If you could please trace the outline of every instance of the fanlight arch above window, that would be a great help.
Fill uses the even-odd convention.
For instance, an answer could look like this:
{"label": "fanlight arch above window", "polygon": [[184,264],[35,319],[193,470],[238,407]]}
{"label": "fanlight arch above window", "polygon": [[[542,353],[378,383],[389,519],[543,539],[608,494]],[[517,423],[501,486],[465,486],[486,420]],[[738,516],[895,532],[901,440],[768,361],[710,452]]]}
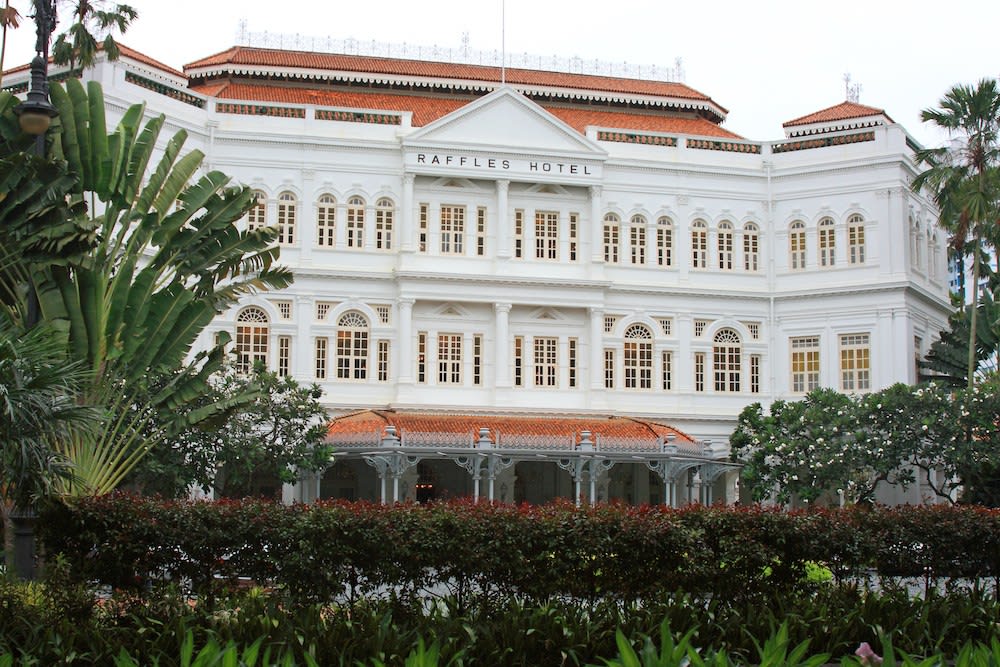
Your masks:
{"label": "fanlight arch above window", "polygon": [[262,308],[254,306],[250,306],[243,309],[238,315],[236,321],[240,322],[269,323],[269,317]]}
{"label": "fanlight arch above window", "polygon": [[348,328],[368,328],[368,321],[362,314],[356,311],[350,311],[343,314],[338,321],[338,326]]}
{"label": "fanlight arch above window", "polygon": [[740,344],[741,340],[738,333],[734,330],[730,328],[723,328],[716,333],[713,339],[715,343],[732,344]]}
{"label": "fanlight arch above window", "polygon": [[641,324],[633,324],[627,328],[624,334],[624,338],[633,340],[637,339],[644,340],[652,339],[653,337],[649,329],[645,326]]}

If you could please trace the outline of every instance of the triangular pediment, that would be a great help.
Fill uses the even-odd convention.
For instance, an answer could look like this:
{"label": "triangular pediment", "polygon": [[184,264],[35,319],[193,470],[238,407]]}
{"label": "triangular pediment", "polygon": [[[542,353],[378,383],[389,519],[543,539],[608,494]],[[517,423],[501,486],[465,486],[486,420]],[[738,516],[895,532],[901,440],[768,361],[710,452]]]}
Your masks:
{"label": "triangular pediment", "polygon": [[567,319],[559,311],[551,308],[540,308],[531,312],[530,316],[532,319],[544,321],[564,321]]}
{"label": "triangular pediment", "polygon": [[468,311],[456,304],[452,303],[445,303],[438,307],[432,314],[436,317],[463,318],[467,318],[469,315]]}
{"label": "triangular pediment", "polygon": [[410,134],[404,141],[404,146],[411,149],[424,147],[495,151],[501,145],[506,152],[526,154],[563,155],[602,160],[607,154],[600,146],[510,87],[503,87],[463,107]]}

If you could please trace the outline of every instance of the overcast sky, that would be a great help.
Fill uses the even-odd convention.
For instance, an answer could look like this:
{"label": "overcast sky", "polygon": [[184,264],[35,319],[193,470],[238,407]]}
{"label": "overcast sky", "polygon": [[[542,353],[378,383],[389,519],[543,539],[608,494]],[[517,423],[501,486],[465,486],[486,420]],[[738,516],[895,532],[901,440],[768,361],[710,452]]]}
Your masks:
{"label": "overcast sky", "polygon": [[[354,2],[322,0],[130,0],[141,16],[120,41],[176,68],[234,45],[243,20],[248,31],[326,38],[459,48],[466,33],[472,49],[598,60],[670,68],[681,57],[686,82],[730,111],[724,127],[753,140],[780,139],[781,123],[845,100],[845,73],[860,87],[860,102],[883,109],[924,145],[940,145],[945,137],[919,121],[919,110],[936,104],[952,85],[1000,75],[1000,0],[909,1],[883,0],[820,2],[813,0],[709,0],[619,0],[599,2],[584,0],[369,0]],[[34,25],[26,15],[22,26],[9,34],[5,68],[30,61],[34,46]],[[29,13],[30,0],[10,0],[23,16]],[[56,33],[69,26],[63,18]]]}

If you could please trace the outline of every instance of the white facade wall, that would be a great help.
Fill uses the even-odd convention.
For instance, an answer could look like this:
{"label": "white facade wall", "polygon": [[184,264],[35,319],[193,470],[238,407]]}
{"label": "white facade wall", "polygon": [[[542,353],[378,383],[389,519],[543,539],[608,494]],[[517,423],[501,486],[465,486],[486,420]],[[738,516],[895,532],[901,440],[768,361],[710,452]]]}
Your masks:
{"label": "white facade wall", "polygon": [[[527,413],[614,413],[663,420],[695,437],[724,445],[740,411],[750,402],[799,398],[791,383],[791,337],[819,337],[819,385],[841,389],[840,335],[868,335],[871,390],[915,380],[914,360],[946,325],[949,308],[944,236],[934,228],[934,205],[907,187],[916,171],[904,128],[891,124],[873,128],[874,141],[777,153],[771,148],[780,142],[762,142],[759,154],[689,148],[681,135],[673,147],[598,141],[594,128],[583,137],[513,91],[503,88],[426,127],[413,128],[406,113],[398,126],[316,120],[307,105],[304,120],[217,113],[212,98],[201,109],[124,81],[124,71],[139,71],[135,62],[100,65],[92,75],[103,81],[111,118],[132,103],[145,100],[148,112],[167,114],[167,133],[184,128],[190,135],[187,147],[205,151],[207,165],[265,193],[268,223],[275,224],[280,193],[295,195],[296,240],[282,249],[281,262],[296,271],[296,281],[287,290],[246,298],[270,317],[269,365],[277,367],[278,336],[291,337],[290,372],[301,381],[315,381],[315,338],[328,338],[324,401],[334,413],[376,407]],[[351,310],[369,321],[367,378],[360,380],[335,380],[338,317]],[[636,322],[652,333],[652,389],[625,389],[624,334]],[[712,374],[713,336],[723,328],[737,332],[741,349],[741,391],[715,391]],[[557,387],[533,387],[531,349],[536,336],[557,339]],[[462,381],[457,384],[437,382],[437,335],[462,334]],[[534,212],[555,212],[558,221],[557,260],[535,259]],[[442,252],[441,206],[466,207],[463,253]],[[323,194],[336,198],[336,242],[333,248],[317,246],[317,202]],[[346,203],[354,196],[365,200],[364,250],[345,247]],[[384,196],[394,202],[391,250],[374,250],[375,203]],[[618,264],[604,262],[602,224],[609,212],[623,221]],[[637,214],[646,218],[646,264],[632,265],[626,224]],[[673,266],[656,266],[656,222],[663,216],[673,221]],[[865,262],[848,264],[848,218],[863,216]],[[692,267],[691,226],[698,219],[708,224],[707,268]],[[806,225],[805,268],[791,268],[788,228],[796,220]],[[824,217],[834,220],[834,266],[820,266],[818,224]],[[750,222],[759,229],[759,270],[744,271],[743,230]],[[733,224],[734,269],[718,269],[719,223]],[[240,307],[221,315],[200,339],[207,347],[218,330],[234,332]],[[388,378],[377,379],[377,340],[389,343]],[[515,339],[524,342],[523,386],[514,386]],[[486,209],[485,251],[477,255],[476,219],[479,206]],[[605,388],[605,351],[614,352],[614,389]],[[426,335],[425,382],[417,381],[420,334]],[[516,258],[515,211],[523,211],[522,258]],[[421,204],[427,209],[426,251],[418,250]],[[671,353],[671,389],[662,389],[664,352]],[[704,390],[696,390],[695,366],[700,354],[705,358]],[[576,345],[576,383],[570,387],[569,346]],[[759,388],[751,392],[751,356],[759,363]],[[473,345],[476,335],[482,343],[477,385]],[[278,301],[291,301],[290,317],[281,316]],[[571,215],[577,222],[577,238],[570,240]],[[149,69],[140,73],[177,85]]]}

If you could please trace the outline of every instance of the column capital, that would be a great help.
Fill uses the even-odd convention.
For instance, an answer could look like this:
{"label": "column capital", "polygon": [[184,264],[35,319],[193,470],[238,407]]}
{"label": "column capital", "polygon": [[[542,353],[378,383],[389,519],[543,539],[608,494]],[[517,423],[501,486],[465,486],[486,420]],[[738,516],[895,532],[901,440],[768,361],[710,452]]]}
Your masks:
{"label": "column capital", "polygon": [[512,308],[512,303],[494,303],[494,309],[496,313],[505,313],[503,314],[509,313]]}
{"label": "column capital", "polygon": [[505,179],[497,179],[496,184],[497,190],[501,192],[507,192],[509,188],[510,181]]}
{"label": "column capital", "polygon": [[415,174],[411,173],[404,173],[402,177],[404,184],[408,185],[412,185],[415,180]]}
{"label": "column capital", "polygon": [[396,303],[403,308],[404,306],[411,307],[415,304],[416,299],[411,297],[400,297],[396,299]]}

